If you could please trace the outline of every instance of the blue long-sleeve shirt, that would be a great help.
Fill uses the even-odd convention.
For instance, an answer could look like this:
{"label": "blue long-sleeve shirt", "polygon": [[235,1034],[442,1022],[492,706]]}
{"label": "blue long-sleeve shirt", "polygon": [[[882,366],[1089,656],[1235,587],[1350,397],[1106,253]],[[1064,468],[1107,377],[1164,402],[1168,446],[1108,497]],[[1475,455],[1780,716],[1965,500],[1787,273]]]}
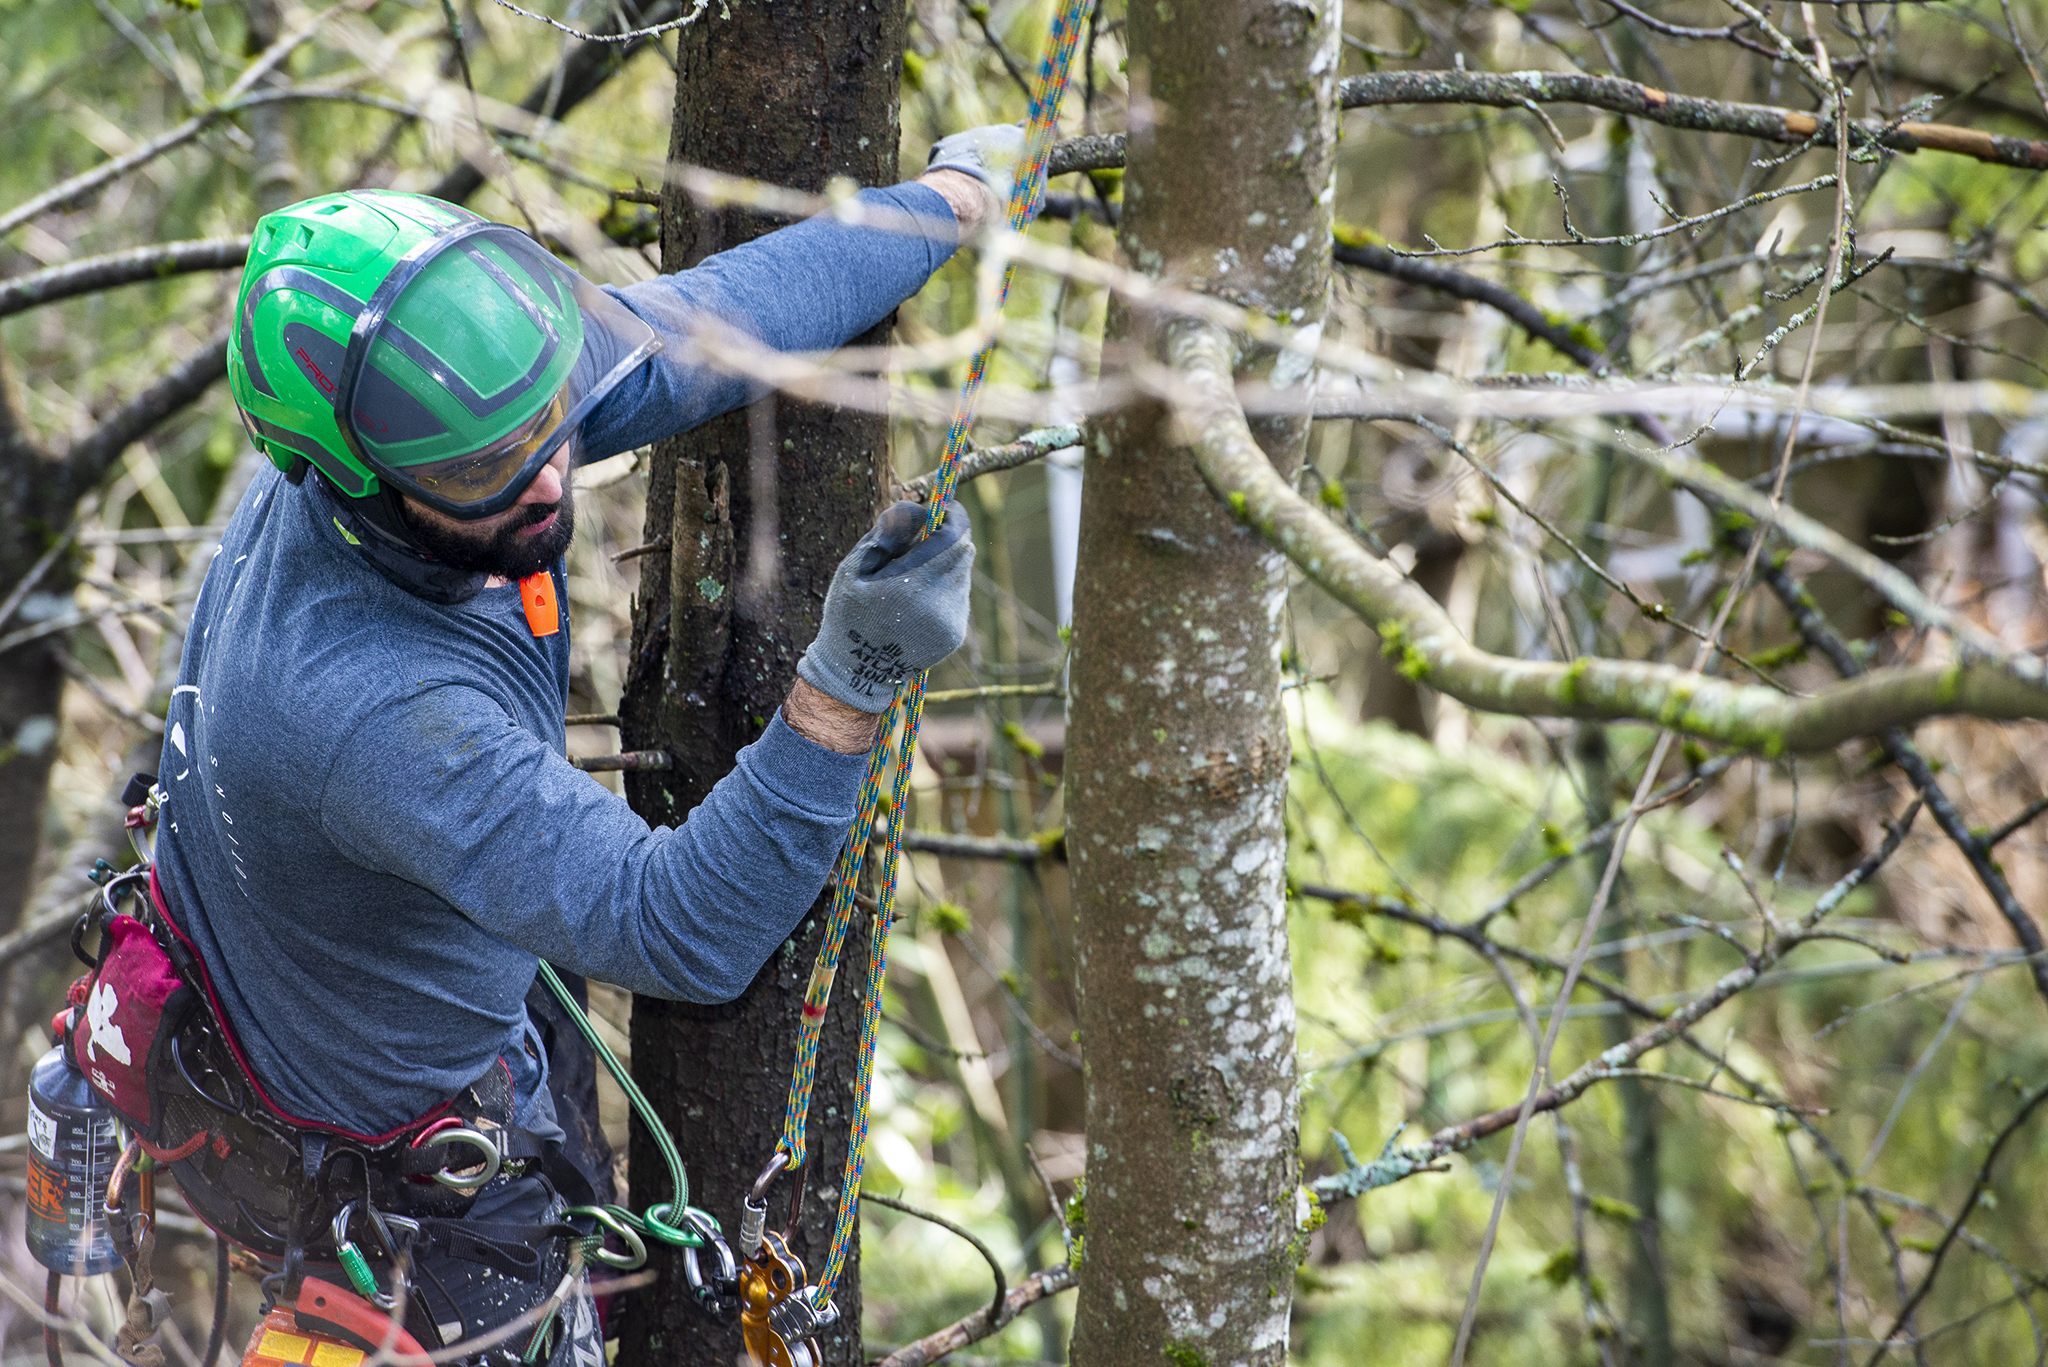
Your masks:
{"label": "blue long-sleeve shirt", "polygon": [[[459,605],[434,604],[385,579],[349,545],[315,489],[264,471],[232,516],[196,603],[167,724],[160,780],[169,796],[156,850],[167,901],[197,945],[251,1065],[274,1099],[297,1116],[374,1134],[396,1128],[457,1092],[503,1056],[513,1072],[521,1123],[549,1128],[544,1069],[523,1004],[540,956],[585,975],[651,995],[709,1002],[735,997],[816,900],[850,822],[865,761],[804,740],[778,716],[680,827],[653,827],[564,758],[570,632],[534,637],[515,586],[486,589]],[[814,219],[770,234],[683,272],[612,291],[671,343],[608,398],[584,425],[583,459],[597,459],[688,428],[747,402],[749,381],[693,362],[687,333],[707,314],[779,351],[819,351],[840,345],[879,322],[952,254],[953,242]],[[937,193],[915,184],[864,193],[862,199],[949,226],[952,214]]]}

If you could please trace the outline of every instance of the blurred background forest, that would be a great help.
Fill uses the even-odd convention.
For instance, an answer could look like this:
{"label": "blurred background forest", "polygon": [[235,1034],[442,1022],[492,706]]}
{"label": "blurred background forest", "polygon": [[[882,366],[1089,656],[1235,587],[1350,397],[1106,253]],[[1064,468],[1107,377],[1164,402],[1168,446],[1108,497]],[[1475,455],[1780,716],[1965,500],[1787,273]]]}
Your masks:
{"label": "blurred background forest", "polygon": [[[1889,1353],[1937,1363],[2048,1361],[2048,1124],[2009,1128],[2048,1075],[2042,982],[2014,927],[2048,901],[2041,729],[1963,720],[1922,725],[1903,768],[1878,740],[1795,760],[1689,747],[1665,774],[1676,796],[1644,818],[1559,1046],[1557,1075],[1642,1028],[1624,996],[1657,1013],[1695,999],[1900,830],[1896,852],[1834,912],[1835,939],[1803,944],[1675,1044],[1530,1129],[1470,1350],[1475,1363],[1868,1362],[1910,1299],[1915,1336]],[[14,716],[0,768],[48,774],[5,790],[17,867],[0,868],[0,908],[13,918],[0,1124],[1,1361],[40,1361],[39,1273],[21,1245],[23,1080],[71,970],[59,926],[94,858],[121,860],[119,793],[131,770],[152,770],[181,627],[217,533],[255,460],[222,384],[139,415],[122,406],[211,347],[233,304],[241,238],[265,209],[352,185],[438,191],[534,233],[601,283],[650,275],[676,78],[674,32],[599,46],[488,1],[0,0],[0,356],[5,386],[0,671],[60,670],[61,706]],[[1549,1003],[1612,834],[1656,734],[1649,727],[1488,717],[1411,681],[1358,618],[1304,582],[1286,606],[1291,851],[1305,1178],[1520,1097],[1532,1059],[1522,1005]],[[1832,148],[1694,130],[1560,102],[1488,108],[1450,102],[1348,111],[1335,171],[1339,266],[1328,335],[1404,369],[1466,379],[1556,372],[1799,379],[1830,246]],[[1065,1255],[1040,1182],[1072,1196],[1085,1160],[1062,815],[1063,695],[1080,480],[1069,450],[965,485],[979,540],[975,638],[931,686],[1006,692],[934,705],[924,735],[867,1182],[973,1230],[1014,1275]],[[2041,389],[2048,184],[2040,171],[1936,152],[1860,150],[1851,158],[1851,267],[1817,332],[1816,392],[1958,380],[1978,387],[1881,422],[1801,418],[1789,498],[2021,652],[2048,641]],[[1688,658],[1693,642],[1671,623],[1710,617],[1747,533],[1619,453],[1613,422],[1370,417],[1338,395],[1314,427],[1301,488],[1442,604],[1472,641],[1506,656]],[[1343,72],[1585,70],[1723,102],[1816,108],[1744,4],[1583,0],[1344,0]],[[1296,1275],[1291,1356],[1306,1365],[1444,1362],[1503,1167],[1504,1132],[1429,1172],[1327,1207]],[[2039,0],[1764,6],[1779,30],[1824,41],[1856,115],[2048,139]],[[1025,114],[1022,80],[1049,22],[1045,0],[911,0],[901,99],[905,176],[943,132]],[[644,553],[644,454],[583,470],[571,571],[574,719],[616,713]],[[993,383],[1014,395],[981,444],[1086,417],[1102,362],[1104,291],[1031,269],[1019,275]],[[944,1228],[879,1207],[865,1214],[865,1339],[878,1354],[968,1315],[988,1297],[988,1269]],[[1766,556],[1832,622],[1851,665],[1922,659],[1927,637],[1832,561],[1798,548]],[[1102,0],[1064,124],[1071,137],[1172,114],[1132,100],[1120,0]],[[1695,456],[1768,490],[1787,424],[1736,399],[1667,415]],[[1762,589],[1736,605],[1725,638],[1751,676],[1810,692],[1838,671]],[[195,1362],[211,1297],[212,1243],[167,1194],[160,1276],[178,1298],[170,1360]],[[1118,173],[1056,177],[1038,240],[1114,262]],[[975,320],[975,264],[963,254],[898,315],[899,342],[934,344]],[[970,1351],[985,1358],[1064,1361],[1066,1303],[1054,1299]],[[201,244],[122,285],[58,297],[67,267],[159,243]],[[683,16],[666,1],[548,0],[563,25],[616,32]],[[895,425],[894,468],[906,483],[934,465],[943,431],[906,413]],[[899,393],[946,400],[966,359],[922,354],[893,371]],[[110,1340],[122,1290],[108,1278],[68,1290],[66,1307]],[[572,755],[614,754],[619,736],[601,720],[569,727]],[[599,991],[601,1028],[624,1051],[629,1001]],[[238,1277],[230,1345],[254,1322],[255,1286]],[[1513,318],[1471,282],[1507,287],[1533,310]],[[1497,248],[1427,263],[1394,248]],[[127,161],[98,182],[39,204],[54,186]],[[29,494],[68,469],[68,498]],[[1739,208],[1672,233],[1674,217]]]}

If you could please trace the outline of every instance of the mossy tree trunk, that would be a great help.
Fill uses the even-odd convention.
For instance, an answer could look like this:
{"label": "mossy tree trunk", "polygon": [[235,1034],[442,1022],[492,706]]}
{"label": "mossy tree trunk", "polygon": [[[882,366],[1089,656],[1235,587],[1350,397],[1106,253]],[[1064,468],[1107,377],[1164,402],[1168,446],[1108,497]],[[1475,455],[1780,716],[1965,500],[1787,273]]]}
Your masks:
{"label": "mossy tree trunk", "polygon": [[[657,447],[647,495],[646,541],[671,541],[675,552],[646,555],[634,617],[633,662],[620,708],[625,748],[668,750],[677,767],[629,777],[628,798],[651,823],[679,824],[773,716],[815,631],[832,569],[876,515],[888,453],[883,418],[770,398]],[[673,159],[815,192],[842,175],[867,186],[897,179],[898,97],[905,14],[899,5],[838,5],[825,0],[732,0],[682,32],[671,150]],[[741,1198],[776,1146],[803,991],[821,927],[824,902],[737,1002],[716,1009],[636,997],[632,1027],[635,1075],[676,1135],[692,1180],[692,1199],[735,1232]],[[815,1275],[828,1248],[843,1157],[859,1027],[857,972],[843,975],[824,1031],[812,1108],[808,1197],[793,1246]],[[706,1323],[687,1307],[680,1258],[659,1257],[657,1283],[636,1295],[621,1358],[630,1362],[731,1363],[740,1352],[738,1331]],[[671,186],[663,205],[663,268],[679,270],[779,226],[743,209],[701,209]],[[861,1362],[858,1267],[850,1265],[835,1294],[842,1320],[817,1341],[827,1367]],[[637,1127],[630,1158],[637,1202],[665,1198],[663,1162]],[[847,964],[865,961],[866,931],[857,927],[845,951]],[[780,1224],[786,1180],[770,1214]],[[886,341],[887,323],[859,343]],[[755,533],[774,554],[757,558]]]}
{"label": "mossy tree trunk", "polygon": [[[1299,1239],[1295,1026],[1284,895],[1284,801],[1289,745],[1278,693],[1285,564],[1210,495],[1166,413],[1140,408],[1113,413],[1093,433],[1086,457],[1067,774],[1087,1102],[1086,1240],[1072,1359],[1083,1366],[1281,1364]],[[1131,140],[1121,244],[1141,270],[1226,297],[1314,333],[1326,307],[1338,32],[1335,4],[1266,0],[1210,0],[1210,4],[1131,7],[1131,84],[1158,111]],[[1307,423],[1287,418],[1254,425],[1264,452],[1284,473],[1299,467]],[[1241,367],[1279,384],[1306,382],[1307,366],[1297,352],[1251,353]],[[1109,341],[1159,348],[1149,320],[1113,310]]]}

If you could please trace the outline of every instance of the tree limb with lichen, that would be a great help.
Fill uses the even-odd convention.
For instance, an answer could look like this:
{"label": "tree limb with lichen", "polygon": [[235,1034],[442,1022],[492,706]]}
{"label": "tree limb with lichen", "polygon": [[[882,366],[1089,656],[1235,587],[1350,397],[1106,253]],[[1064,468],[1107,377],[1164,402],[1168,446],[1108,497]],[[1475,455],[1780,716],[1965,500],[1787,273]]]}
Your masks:
{"label": "tree limb with lichen", "polygon": [[1167,394],[1203,478],[1242,523],[1288,557],[1305,575],[1367,621],[1402,674],[1479,710],[1513,715],[1641,722],[1766,755],[1823,751],[1850,739],[1940,715],[1968,715],[1997,720],[2048,720],[2048,691],[1995,665],[1971,662],[1895,667],[1869,673],[1805,698],[1701,676],[1661,663],[1585,658],[1567,664],[1513,659],[1482,651],[1464,639],[1440,604],[1391,565],[1373,556],[1275,473],[1252,437],[1232,383],[1233,339],[1213,324],[1183,320],[1170,326],[1167,353],[1174,377]]}

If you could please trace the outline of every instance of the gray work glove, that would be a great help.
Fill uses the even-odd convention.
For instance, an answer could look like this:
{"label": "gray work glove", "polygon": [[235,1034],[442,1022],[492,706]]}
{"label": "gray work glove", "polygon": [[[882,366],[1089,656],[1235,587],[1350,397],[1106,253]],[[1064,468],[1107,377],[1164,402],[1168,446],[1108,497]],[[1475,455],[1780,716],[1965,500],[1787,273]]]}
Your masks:
{"label": "gray work glove", "polygon": [[1025,133],[1022,125],[998,124],[972,128],[944,137],[932,147],[927,169],[951,169],[978,179],[995,194],[1000,204],[1007,206],[1025,147]]}
{"label": "gray work glove", "polygon": [[903,679],[950,656],[965,640],[969,619],[969,593],[974,552],[968,516],[959,502],[948,502],[942,525],[922,541],[916,540],[926,517],[925,505],[903,500],[887,509],[838,566],[827,593],[819,632],[797,665],[800,678],[846,706],[875,715],[887,711]]}

